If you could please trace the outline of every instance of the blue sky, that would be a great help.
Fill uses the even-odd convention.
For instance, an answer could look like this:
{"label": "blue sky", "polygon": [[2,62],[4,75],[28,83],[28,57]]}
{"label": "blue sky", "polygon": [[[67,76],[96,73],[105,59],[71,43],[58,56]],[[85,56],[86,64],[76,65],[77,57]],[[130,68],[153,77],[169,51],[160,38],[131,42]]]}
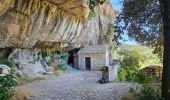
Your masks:
{"label": "blue sky", "polygon": [[120,11],[122,7],[120,1],[121,0],[111,0],[112,5],[116,10]]}
{"label": "blue sky", "polygon": [[[112,5],[116,11],[121,11],[122,7],[121,0],[111,0]],[[129,39],[127,35],[125,35],[127,34],[123,35],[123,38],[127,41],[123,42],[122,40],[123,43],[132,45],[136,45],[137,43],[136,44],[135,40],[133,40]]]}

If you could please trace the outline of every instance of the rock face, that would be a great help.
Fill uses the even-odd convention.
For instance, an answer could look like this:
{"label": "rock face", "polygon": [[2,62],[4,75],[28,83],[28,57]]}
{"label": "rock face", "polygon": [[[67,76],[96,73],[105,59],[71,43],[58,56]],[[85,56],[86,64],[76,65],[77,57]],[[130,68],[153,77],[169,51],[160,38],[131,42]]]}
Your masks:
{"label": "rock face", "polygon": [[14,61],[16,64],[17,69],[21,71],[25,76],[29,76],[30,77],[42,75],[44,73],[48,71],[48,66],[45,61],[44,61],[40,52],[40,50],[36,49],[16,49],[9,55],[9,59],[15,60]]}
{"label": "rock face", "polygon": [[[109,39],[113,39],[114,32],[112,30],[114,27],[114,23],[116,15],[115,16],[115,11],[112,7],[111,2],[110,4],[110,0],[106,0],[104,4],[103,5],[99,5],[99,6],[95,8],[96,14],[96,16],[89,21],[88,20],[88,24],[85,29],[86,30],[84,34],[88,39],[88,43],[89,41],[88,45],[106,44],[109,44]],[[110,38],[109,36],[110,34]],[[112,43],[113,45],[113,42]]]}
{"label": "rock face", "polygon": [[[89,7],[89,0],[0,0],[0,48],[12,48],[13,50],[11,54],[9,55],[9,59],[13,59],[18,65],[17,67],[25,74],[31,76],[37,76],[47,71],[48,67],[42,58],[41,54],[39,53],[42,48],[54,48],[58,51],[63,51],[67,50],[71,50],[76,48],[80,48],[89,45],[108,44],[109,54],[111,55],[112,50],[114,41],[112,41],[114,34],[112,29],[114,25],[115,16],[115,12],[111,5],[110,0],[105,0],[105,4],[95,7],[96,16],[91,18],[90,21],[88,18],[94,14]],[[19,47],[21,49],[15,49]],[[40,48],[38,49],[32,49],[34,48]]]}
{"label": "rock face", "polygon": [[[109,55],[109,64],[112,64],[112,55],[113,51],[116,46],[116,41],[114,41],[114,38],[113,40],[115,34],[114,31],[114,23],[116,15],[115,11],[112,7],[111,2],[110,4],[110,0],[106,0],[104,4],[103,5],[99,5],[99,6],[95,8],[96,14],[96,16],[90,20],[87,24],[86,28],[84,28],[85,32],[84,34],[86,38],[84,38],[85,39],[87,39],[85,44],[88,45],[100,45],[98,44],[102,45],[104,44],[108,45]],[[82,39],[83,40],[83,37]]]}
{"label": "rock face", "polygon": [[35,46],[42,47],[52,47],[57,48],[62,47],[60,48],[67,47],[79,47],[79,40],[81,29],[82,29],[84,20],[87,18],[90,10],[87,4],[87,1],[77,0],[0,0],[0,5],[2,5],[2,8],[0,8],[0,47],[2,48],[6,47],[31,48]]}
{"label": "rock face", "polygon": [[0,6],[1,4],[0,13],[0,48],[12,47],[13,48],[30,48],[34,47],[47,48],[78,48],[85,45],[94,44],[98,44],[99,40],[103,39],[106,34],[110,28],[110,26],[114,24],[115,14],[114,10],[111,6],[109,0],[107,0],[103,5],[99,5],[99,7],[96,7],[96,13],[97,11],[96,17],[91,20],[87,20],[90,10],[88,4],[88,0],[0,0]]}

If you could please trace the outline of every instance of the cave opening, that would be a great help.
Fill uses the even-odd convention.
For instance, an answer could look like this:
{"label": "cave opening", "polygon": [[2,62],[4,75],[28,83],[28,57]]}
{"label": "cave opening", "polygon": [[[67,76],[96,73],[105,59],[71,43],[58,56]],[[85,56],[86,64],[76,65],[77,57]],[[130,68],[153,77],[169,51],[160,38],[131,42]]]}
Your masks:
{"label": "cave opening", "polygon": [[68,63],[71,67],[76,68],[77,66],[75,62],[76,62],[75,56],[76,58],[78,51],[81,49],[79,48],[76,49],[72,50],[67,53],[69,53],[68,62]]}

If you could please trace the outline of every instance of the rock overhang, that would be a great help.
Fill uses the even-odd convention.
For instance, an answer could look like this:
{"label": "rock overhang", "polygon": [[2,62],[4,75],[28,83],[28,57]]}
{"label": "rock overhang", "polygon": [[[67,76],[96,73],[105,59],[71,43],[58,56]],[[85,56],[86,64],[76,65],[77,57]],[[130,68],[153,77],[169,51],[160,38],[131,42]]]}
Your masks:
{"label": "rock overhang", "polygon": [[41,47],[46,48],[44,47],[57,48],[63,48],[63,46],[69,48],[74,48],[80,46],[81,44],[79,37],[80,37],[83,26],[84,21],[86,20],[89,14],[90,10],[89,8],[86,0],[0,0],[0,5],[2,5],[0,9],[0,22],[1,20],[0,27],[0,48],[12,47],[13,48],[24,48]]}

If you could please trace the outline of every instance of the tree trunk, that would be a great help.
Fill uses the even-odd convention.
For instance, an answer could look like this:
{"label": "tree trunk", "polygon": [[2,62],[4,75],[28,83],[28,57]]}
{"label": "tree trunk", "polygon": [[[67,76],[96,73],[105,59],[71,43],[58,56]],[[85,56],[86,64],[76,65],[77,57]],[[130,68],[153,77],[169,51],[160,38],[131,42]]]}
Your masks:
{"label": "tree trunk", "polygon": [[164,39],[164,53],[163,68],[162,83],[162,95],[165,99],[166,100],[170,100],[170,0],[161,0],[161,5],[163,18],[164,32],[163,31]]}

